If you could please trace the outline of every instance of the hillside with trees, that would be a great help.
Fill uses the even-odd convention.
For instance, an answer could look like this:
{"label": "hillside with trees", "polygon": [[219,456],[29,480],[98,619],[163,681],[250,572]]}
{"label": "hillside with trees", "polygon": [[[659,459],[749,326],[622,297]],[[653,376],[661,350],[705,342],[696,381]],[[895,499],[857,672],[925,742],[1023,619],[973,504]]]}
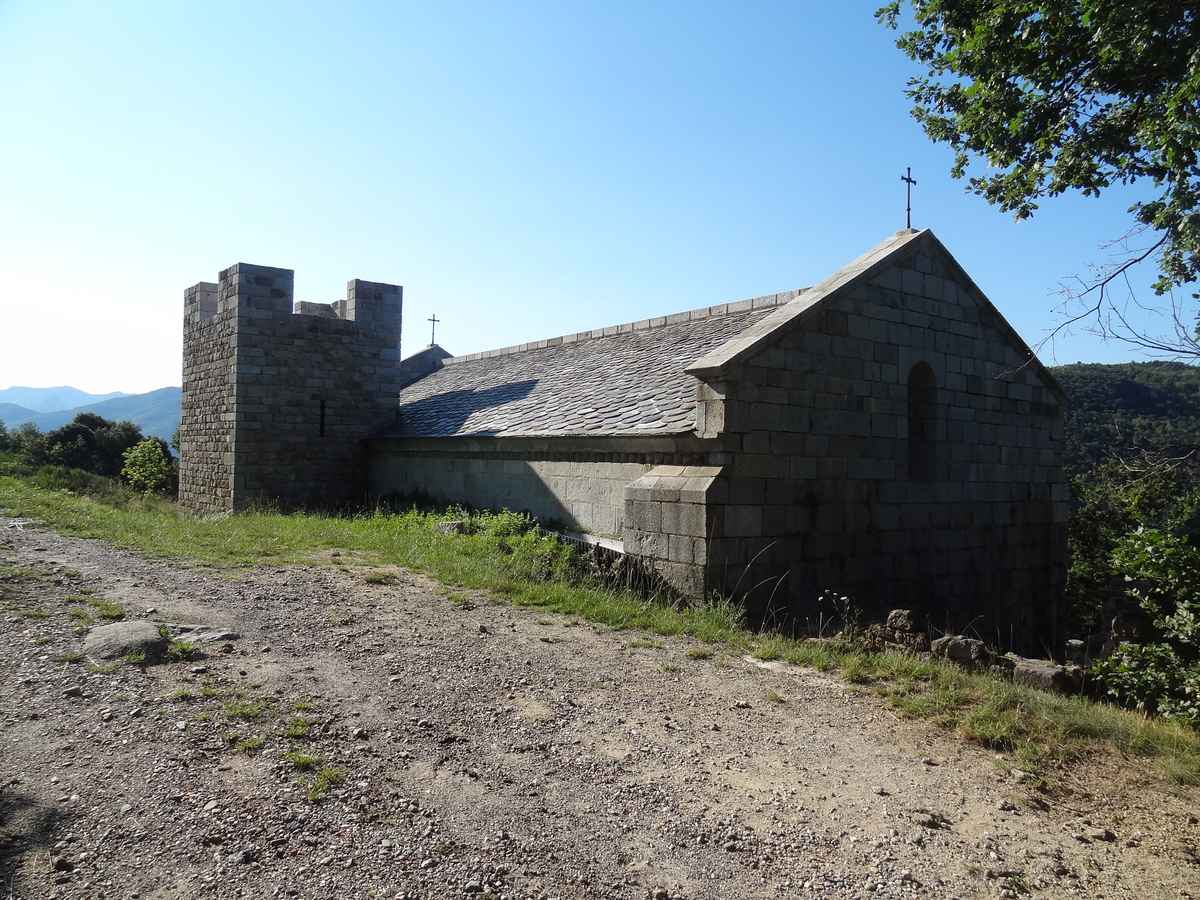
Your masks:
{"label": "hillside with trees", "polygon": [[1069,403],[1065,423],[1065,464],[1069,475],[1078,475],[1107,460],[1141,455],[1147,451],[1165,457],[1183,457],[1200,445],[1200,367],[1174,362],[1150,362],[1114,364],[1077,364],[1054,367],[1051,371],[1063,389]]}

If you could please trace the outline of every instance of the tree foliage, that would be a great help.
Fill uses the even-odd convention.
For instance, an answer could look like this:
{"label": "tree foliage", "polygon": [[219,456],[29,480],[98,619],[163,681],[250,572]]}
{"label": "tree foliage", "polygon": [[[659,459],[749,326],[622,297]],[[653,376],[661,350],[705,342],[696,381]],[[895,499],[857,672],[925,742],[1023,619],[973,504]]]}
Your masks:
{"label": "tree foliage", "polygon": [[1155,287],[1158,294],[1196,280],[1200,272],[1200,102],[1200,4],[1179,0],[967,0],[893,0],[875,13],[880,22],[896,29],[903,5],[911,6],[915,27],[900,34],[896,45],[926,70],[907,85],[914,115],[930,138],[954,150],[953,177],[964,177],[973,161],[982,161],[988,168],[968,181],[973,192],[1020,219],[1033,214],[1041,200],[1074,190],[1093,197],[1116,184],[1136,185],[1148,195],[1130,208],[1137,226],[1154,234],[1146,255],[1155,255],[1160,271]]}
{"label": "tree foliage", "polygon": [[1067,629],[1074,635],[1100,634],[1114,617],[1126,616],[1138,610],[1137,600],[1129,595],[1126,575],[1116,565],[1115,554],[1126,538],[1142,529],[1154,529],[1200,545],[1200,484],[1195,467],[1187,462],[1171,462],[1150,453],[1140,457],[1112,458],[1075,477],[1072,482],[1076,505],[1068,534]]}
{"label": "tree foliage", "polygon": [[20,458],[33,465],[39,465],[45,463],[45,437],[33,423],[28,422],[19,426],[13,431],[9,433],[8,449]]}
{"label": "tree foliage", "polygon": [[1092,673],[1111,698],[1125,705],[1138,707],[1200,725],[1200,547],[1187,536],[1156,529],[1140,528],[1120,540],[1113,554],[1114,569],[1127,580],[1129,597],[1137,602],[1149,619],[1152,631],[1148,640],[1122,642],[1110,656],[1098,663]]}
{"label": "tree foliage", "polygon": [[82,470],[105,476],[116,477],[121,473],[124,452],[144,439],[140,429],[130,421],[112,422],[92,413],[80,413],[70,423],[45,434],[43,441],[44,462]]}
{"label": "tree foliage", "polygon": [[171,481],[172,467],[171,457],[165,443],[157,438],[148,438],[125,450],[123,454],[123,465],[120,476],[135,489],[143,493],[161,493],[167,489]]}
{"label": "tree foliage", "polygon": [[[93,413],[80,413],[68,424],[44,434],[31,423],[26,423],[6,435],[0,449],[11,453],[26,466],[35,468],[48,465],[110,478],[125,476],[137,489],[171,492],[175,489],[177,478],[176,468],[167,443],[158,437],[145,437],[138,426],[128,421],[111,421]],[[132,479],[126,474],[132,449],[137,449]],[[159,458],[165,461],[165,475],[161,470]]]}

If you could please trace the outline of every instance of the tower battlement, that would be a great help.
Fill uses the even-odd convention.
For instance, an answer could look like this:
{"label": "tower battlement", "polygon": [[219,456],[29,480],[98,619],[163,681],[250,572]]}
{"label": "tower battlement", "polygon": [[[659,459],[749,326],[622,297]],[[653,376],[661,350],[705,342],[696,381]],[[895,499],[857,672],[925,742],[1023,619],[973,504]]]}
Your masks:
{"label": "tower battlement", "polygon": [[203,512],[227,511],[269,501],[289,506],[330,506],[354,500],[359,489],[361,440],[395,420],[404,291],[400,285],[351,279],[344,298],[330,303],[294,302],[294,270],[238,262],[220,273],[216,283],[199,282],[184,291],[184,358],[181,436],[180,498],[184,505]]}
{"label": "tower battlement", "polygon": [[357,323],[362,328],[377,331],[383,336],[394,334],[398,345],[401,325],[403,288],[399,285],[355,279],[347,281],[346,298],[332,302],[294,301],[294,270],[243,263],[239,263],[219,272],[219,283],[199,282],[185,290],[185,322],[195,325],[212,321],[219,315],[236,313],[245,319],[268,319],[298,315],[334,318]]}

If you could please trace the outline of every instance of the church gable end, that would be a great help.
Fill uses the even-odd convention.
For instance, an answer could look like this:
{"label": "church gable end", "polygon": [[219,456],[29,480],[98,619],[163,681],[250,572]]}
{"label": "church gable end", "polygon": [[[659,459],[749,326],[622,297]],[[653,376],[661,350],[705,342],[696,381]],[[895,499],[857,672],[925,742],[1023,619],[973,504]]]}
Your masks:
{"label": "church gable end", "polygon": [[697,426],[737,447],[725,469],[730,498],[720,536],[708,547],[709,562],[751,584],[763,583],[761,603],[787,598],[791,616],[813,615],[816,596],[827,587],[852,594],[862,606],[924,606],[939,625],[961,626],[976,616],[1013,630],[1016,641],[1054,631],[1055,600],[1061,581],[1066,492],[1060,464],[1061,396],[1053,380],[931,233],[900,234],[761,322],[752,334],[695,362],[689,370],[702,378]]}

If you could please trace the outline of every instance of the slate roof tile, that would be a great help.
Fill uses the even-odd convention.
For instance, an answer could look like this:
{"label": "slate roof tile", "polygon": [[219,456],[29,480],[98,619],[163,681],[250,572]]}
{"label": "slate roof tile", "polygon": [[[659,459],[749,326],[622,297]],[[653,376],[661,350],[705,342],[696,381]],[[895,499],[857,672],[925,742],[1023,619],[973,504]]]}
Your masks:
{"label": "slate roof tile", "polygon": [[496,436],[593,434],[632,435],[682,433],[694,428],[696,378],[683,370],[693,361],[730,340],[800,292],[772,295],[771,303],[729,314],[724,304],[664,325],[662,319],[630,324],[633,331],[617,326],[573,336],[574,340],[539,341],[513,348],[446,360],[443,367],[404,388],[399,395],[399,426],[388,433],[403,437]]}

